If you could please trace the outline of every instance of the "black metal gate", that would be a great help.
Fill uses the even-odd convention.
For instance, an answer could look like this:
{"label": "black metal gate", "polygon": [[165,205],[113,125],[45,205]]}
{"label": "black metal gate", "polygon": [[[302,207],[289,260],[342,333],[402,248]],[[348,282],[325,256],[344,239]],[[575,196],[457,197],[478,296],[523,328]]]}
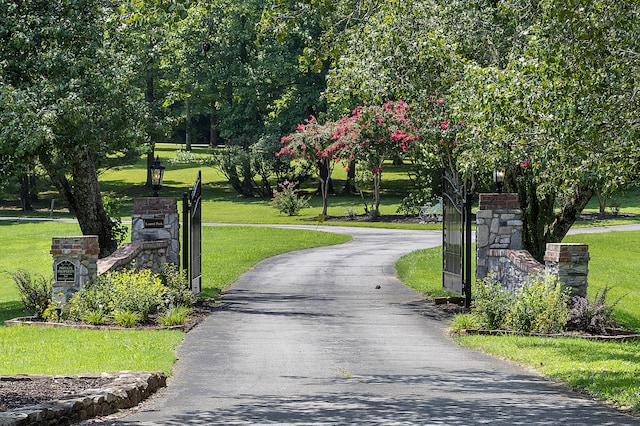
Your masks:
{"label": "black metal gate", "polygon": [[183,194],[183,269],[187,271],[187,276],[191,286],[192,293],[196,295],[201,292],[201,281],[202,277],[201,266],[202,237],[201,228],[201,171],[198,171],[197,179],[193,187]]}
{"label": "black metal gate", "polygon": [[471,302],[471,208],[472,196],[467,191],[465,185],[460,186],[448,173],[443,173],[443,256],[443,288],[448,291],[463,295],[465,300],[465,306],[469,307]]}

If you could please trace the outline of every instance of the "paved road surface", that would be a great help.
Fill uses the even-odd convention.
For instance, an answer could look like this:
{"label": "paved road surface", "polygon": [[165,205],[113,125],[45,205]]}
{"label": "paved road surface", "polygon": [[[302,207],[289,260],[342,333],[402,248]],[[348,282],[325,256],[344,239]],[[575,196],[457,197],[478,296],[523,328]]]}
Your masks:
{"label": "paved road surface", "polygon": [[440,245],[440,232],[349,228],[331,228],[335,231],[354,234],[354,241],[338,246],[313,249],[278,256],[261,263],[241,277],[224,297],[224,306],[187,335],[179,350],[179,359],[167,388],[141,406],[139,411],[114,422],[123,425],[174,425],[297,424],[330,425],[348,424],[369,425],[483,424],[502,425],[531,424],[611,425],[640,424],[640,420],[626,416],[604,405],[578,395],[519,366],[459,347],[447,338],[444,323],[419,313],[420,297],[395,278],[394,264],[401,255],[417,249]]}

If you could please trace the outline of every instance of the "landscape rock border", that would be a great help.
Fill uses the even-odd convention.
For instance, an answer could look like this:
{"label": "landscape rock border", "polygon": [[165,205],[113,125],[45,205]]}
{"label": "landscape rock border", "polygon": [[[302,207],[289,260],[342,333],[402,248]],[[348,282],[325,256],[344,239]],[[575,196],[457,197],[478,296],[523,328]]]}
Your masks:
{"label": "landscape rock border", "polygon": [[[46,426],[61,426],[73,424],[90,418],[112,414],[119,410],[133,407],[148,397],[159,388],[166,386],[166,375],[161,372],[142,372],[123,371],[116,373],[101,373],[100,377],[113,377],[113,381],[101,388],[88,389],[78,394],[64,398],[32,406],[5,411],[0,411],[0,426],[27,426],[31,425]],[[70,378],[87,378],[96,377],[96,375],[77,375]],[[21,375],[15,378],[22,380],[30,376]],[[43,376],[32,376],[36,379]],[[7,379],[7,375],[2,377]]]}

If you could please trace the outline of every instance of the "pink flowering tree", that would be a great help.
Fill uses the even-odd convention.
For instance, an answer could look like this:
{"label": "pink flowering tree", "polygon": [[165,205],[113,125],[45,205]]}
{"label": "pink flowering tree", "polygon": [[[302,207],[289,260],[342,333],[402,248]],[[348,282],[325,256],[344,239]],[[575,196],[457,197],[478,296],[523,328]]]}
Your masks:
{"label": "pink flowering tree", "polygon": [[329,183],[333,171],[337,163],[341,161],[344,154],[349,151],[346,145],[351,132],[347,131],[349,127],[344,120],[337,123],[331,122],[320,124],[312,115],[304,124],[300,124],[295,132],[281,139],[283,146],[277,155],[289,155],[300,161],[307,161],[317,165],[321,196],[323,201],[322,216],[327,216]]}
{"label": "pink flowering tree", "polygon": [[364,161],[371,172],[373,181],[373,208],[371,214],[375,216],[379,215],[380,193],[384,161],[396,155],[407,153],[419,138],[419,131],[408,116],[410,105],[401,100],[387,102],[382,105],[365,105],[357,107],[352,113],[350,120],[350,139],[353,143],[351,152],[358,161]]}

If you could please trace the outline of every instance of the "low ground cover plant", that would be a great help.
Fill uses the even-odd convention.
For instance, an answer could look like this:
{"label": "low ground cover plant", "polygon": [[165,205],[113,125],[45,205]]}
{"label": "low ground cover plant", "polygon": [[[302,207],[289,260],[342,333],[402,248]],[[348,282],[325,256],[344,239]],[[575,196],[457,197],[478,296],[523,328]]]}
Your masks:
{"label": "low ground cover plant", "polygon": [[18,270],[13,276],[27,311],[33,313],[35,318],[56,322],[63,320],[78,321],[94,325],[113,324],[125,327],[134,327],[141,324],[158,323],[162,325],[177,325],[185,323],[195,299],[189,289],[185,275],[172,265],[165,265],[162,271],[157,274],[147,269],[127,269],[102,275],[76,293],[73,298],[64,304],[57,304],[52,296],[50,283],[41,276],[32,277],[28,271]]}
{"label": "low ground cover plant", "polygon": [[608,286],[596,293],[593,301],[581,296],[568,297],[568,289],[563,289],[560,282],[554,277],[532,278],[528,284],[512,293],[501,285],[493,274],[476,282],[476,296],[471,307],[471,313],[457,314],[452,321],[452,331],[457,332],[465,329],[507,330],[525,334],[529,333],[546,334],[562,333],[567,330],[604,335],[611,329],[620,326],[612,319],[614,307],[619,300],[609,305],[606,300]]}
{"label": "low ground cover plant", "polygon": [[[105,274],[101,276],[95,281],[78,292],[69,302],[63,312],[64,317],[75,321],[112,323],[125,327],[133,327],[143,323],[149,323],[152,314],[164,318],[173,310],[179,308],[183,314],[179,317],[186,322],[190,308],[195,300],[189,290],[186,278],[178,269],[170,265],[166,265],[160,274],[153,273],[149,270],[139,270],[131,269]],[[173,321],[172,325],[177,325],[175,319],[178,316],[172,315]]]}

